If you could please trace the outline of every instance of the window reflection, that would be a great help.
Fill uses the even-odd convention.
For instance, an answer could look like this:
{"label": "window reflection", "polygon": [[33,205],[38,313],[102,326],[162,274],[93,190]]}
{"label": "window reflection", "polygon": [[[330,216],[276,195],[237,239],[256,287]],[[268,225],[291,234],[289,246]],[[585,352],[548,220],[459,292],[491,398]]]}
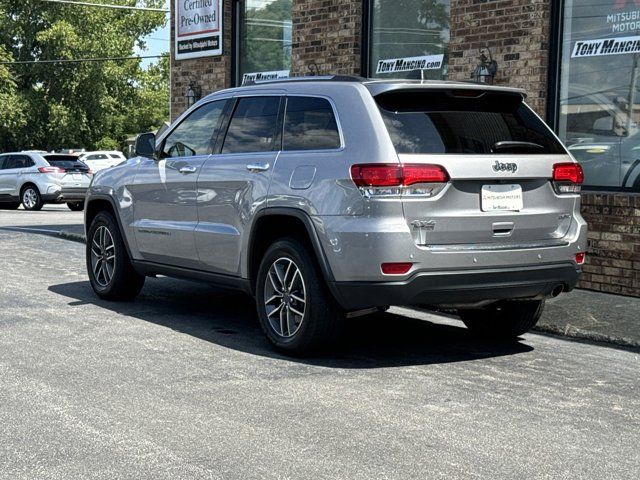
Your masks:
{"label": "window reflection", "polygon": [[231,120],[225,139],[222,153],[264,152],[273,150],[275,133],[280,97],[272,96],[268,97],[249,97],[240,99]]}
{"label": "window reflection", "polygon": [[214,139],[213,135],[216,128],[226,102],[226,100],[222,100],[206,104],[194,111],[184,120],[173,131],[166,139],[164,144],[163,153],[165,157],[182,157],[200,155],[206,155],[211,153],[212,143]]}
{"label": "window reflection", "polygon": [[335,149],[340,147],[340,138],[335,117],[329,101],[321,98],[303,97],[288,97],[284,129],[283,150],[304,150]]}
{"label": "window reflection", "polygon": [[566,0],[564,10],[564,33],[562,52],[559,128],[559,135],[574,156],[583,165],[586,186],[612,188],[626,188],[640,191],[640,111],[639,72],[640,54],[628,40],[634,38],[640,41],[640,22],[625,22],[625,18],[638,10],[634,1],[622,2],[611,0]]}
{"label": "window reflection", "polygon": [[446,59],[450,35],[450,0],[373,0],[371,11],[371,33],[370,76],[386,78],[406,78],[410,75],[407,71],[378,73],[378,62],[382,60],[424,56],[445,55],[444,64],[438,68],[430,68],[423,70],[424,79],[442,79],[446,69]]}
{"label": "window reflection", "polygon": [[292,0],[244,0],[239,3],[239,24],[240,38],[239,59],[240,79],[246,74],[262,72],[288,71],[291,67],[292,23],[291,16]]}

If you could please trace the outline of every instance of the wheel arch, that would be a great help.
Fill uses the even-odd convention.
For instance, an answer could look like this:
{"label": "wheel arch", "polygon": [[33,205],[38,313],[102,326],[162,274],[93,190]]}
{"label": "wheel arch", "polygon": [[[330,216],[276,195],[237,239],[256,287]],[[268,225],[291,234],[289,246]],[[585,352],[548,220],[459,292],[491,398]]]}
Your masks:
{"label": "wheel arch", "polygon": [[111,214],[115,219],[123,239],[123,242],[130,259],[133,259],[129,243],[129,239],[126,237],[125,233],[118,210],[116,206],[116,201],[111,197],[107,195],[91,195],[85,199],[84,220],[85,223],[84,228],[86,237],[88,237],[89,229],[93,220],[98,213],[105,211]]}
{"label": "wheel arch", "polygon": [[20,199],[22,199],[22,195],[25,189],[30,186],[34,187],[39,194],[42,195],[42,193],[40,189],[36,183],[30,180],[28,180],[21,185],[19,189],[19,193]]}
{"label": "wheel arch", "polygon": [[308,214],[295,208],[275,207],[265,209],[256,214],[249,239],[247,258],[247,272],[252,295],[255,294],[257,274],[262,256],[267,249],[275,240],[288,236],[294,236],[300,238],[311,250],[327,284],[333,293],[333,275],[312,220]]}

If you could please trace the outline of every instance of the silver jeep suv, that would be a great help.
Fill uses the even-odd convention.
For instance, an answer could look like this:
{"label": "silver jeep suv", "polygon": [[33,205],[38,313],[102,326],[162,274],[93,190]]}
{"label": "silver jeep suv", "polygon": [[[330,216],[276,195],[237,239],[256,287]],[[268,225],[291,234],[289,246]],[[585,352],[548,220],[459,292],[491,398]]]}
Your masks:
{"label": "silver jeep suv", "polygon": [[157,140],[152,133],[138,136],[137,157],[96,175],[86,198],[87,263],[91,286],[104,299],[128,299],[138,294],[146,277],[159,274],[204,281],[245,291],[255,298],[261,327],[276,347],[292,353],[309,352],[337,338],[345,317],[398,305],[423,305],[456,310],[472,332],[497,339],[515,338],[532,328],[539,318],[546,298],[574,289],[585,257],[586,225],[579,213],[582,170],[542,120],[525,103],[522,90],[454,82],[384,81],[347,77],[316,77],[259,83],[213,93],[189,109]]}

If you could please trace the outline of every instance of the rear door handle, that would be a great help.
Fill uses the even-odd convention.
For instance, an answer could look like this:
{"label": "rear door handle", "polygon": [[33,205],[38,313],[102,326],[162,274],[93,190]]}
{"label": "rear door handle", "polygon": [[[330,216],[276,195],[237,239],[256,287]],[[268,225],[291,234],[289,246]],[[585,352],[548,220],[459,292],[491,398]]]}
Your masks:
{"label": "rear door handle", "polygon": [[270,166],[269,163],[263,163],[265,164],[260,163],[256,163],[254,164],[250,164],[246,165],[247,170],[248,170],[252,172],[259,172],[268,170]]}
{"label": "rear door handle", "polygon": [[193,166],[184,166],[179,169],[179,171],[180,173],[185,174],[195,173],[197,169],[197,167]]}

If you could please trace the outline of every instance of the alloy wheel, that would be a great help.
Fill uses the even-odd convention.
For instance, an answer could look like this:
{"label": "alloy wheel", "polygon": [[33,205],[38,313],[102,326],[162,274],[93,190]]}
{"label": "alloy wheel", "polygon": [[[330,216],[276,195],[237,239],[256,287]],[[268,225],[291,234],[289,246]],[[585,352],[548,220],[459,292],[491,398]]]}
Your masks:
{"label": "alloy wheel", "polygon": [[287,339],[294,336],[301,326],[305,316],[306,306],[306,287],[300,270],[292,259],[285,257],[281,257],[272,263],[265,278],[264,301],[267,317],[271,327],[276,334]]}
{"label": "alloy wheel", "polygon": [[107,287],[113,278],[116,258],[114,241],[110,231],[106,226],[99,226],[94,233],[92,240],[91,251],[91,265],[94,278],[97,284],[102,287]]}
{"label": "alloy wheel", "polygon": [[22,199],[23,201],[24,206],[28,209],[30,209],[34,208],[37,203],[37,194],[33,188],[29,188],[24,191]]}

